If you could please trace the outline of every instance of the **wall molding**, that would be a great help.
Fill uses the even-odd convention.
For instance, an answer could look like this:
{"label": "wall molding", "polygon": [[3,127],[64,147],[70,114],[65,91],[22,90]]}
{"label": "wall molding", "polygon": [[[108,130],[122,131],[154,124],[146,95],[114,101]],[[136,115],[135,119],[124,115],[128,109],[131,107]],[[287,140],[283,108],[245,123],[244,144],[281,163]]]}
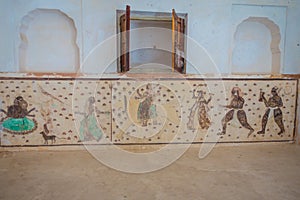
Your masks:
{"label": "wall molding", "polygon": [[296,4],[296,0],[232,0],[232,4],[235,5],[250,5],[273,6],[295,6]]}

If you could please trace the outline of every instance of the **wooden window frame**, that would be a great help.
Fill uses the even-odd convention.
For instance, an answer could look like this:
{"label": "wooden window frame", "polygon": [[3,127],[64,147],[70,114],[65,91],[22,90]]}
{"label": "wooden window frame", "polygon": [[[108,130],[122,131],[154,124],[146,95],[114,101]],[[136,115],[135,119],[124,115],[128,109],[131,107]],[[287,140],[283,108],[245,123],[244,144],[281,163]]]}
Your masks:
{"label": "wooden window frame", "polygon": [[[126,6],[126,10],[116,10],[116,28],[118,37],[117,38],[117,69],[118,73],[124,73],[130,70],[130,20],[159,21],[167,21],[172,22],[172,70],[181,73],[186,74],[186,39],[185,35],[187,34],[187,13],[176,13],[173,8],[171,13],[163,12],[134,11],[130,11],[130,6]],[[123,25],[121,22],[123,19]],[[125,51],[127,53],[121,53]]]}

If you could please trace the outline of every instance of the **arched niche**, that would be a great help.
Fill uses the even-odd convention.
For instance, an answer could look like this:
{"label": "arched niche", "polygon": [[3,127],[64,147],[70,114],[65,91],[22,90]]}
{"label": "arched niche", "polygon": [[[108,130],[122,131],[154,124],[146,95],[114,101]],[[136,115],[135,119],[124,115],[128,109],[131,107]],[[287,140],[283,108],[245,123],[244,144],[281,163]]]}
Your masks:
{"label": "arched niche", "polygon": [[238,25],[234,35],[234,46],[232,54],[232,73],[263,74],[276,74],[280,73],[281,61],[281,53],[279,47],[281,38],[280,31],[279,27],[272,21],[265,17],[250,17]]}
{"label": "arched niche", "polygon": [[19,63],[20,71],[25,72],[46,72],[69,73],[76,72],[79,67],[79,49],[76,43],[77,32],[75,26],[74,21],[64,13],[59,10],[53,9],[35,9],[22,18],[20,29],[20,33],[21,43],[19,47]]}

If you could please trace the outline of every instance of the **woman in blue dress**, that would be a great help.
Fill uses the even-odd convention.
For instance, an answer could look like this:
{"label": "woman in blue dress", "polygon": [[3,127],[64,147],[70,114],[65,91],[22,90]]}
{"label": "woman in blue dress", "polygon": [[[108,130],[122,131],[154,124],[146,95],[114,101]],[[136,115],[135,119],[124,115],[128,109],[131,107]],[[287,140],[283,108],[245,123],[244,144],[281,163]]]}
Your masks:
{"label": "woman in blue dress", "polygon": [[86,103],[85,109],[86,109],[84,113],[80,113],[84,115],[84,117],[80,123],[79,136],[80,138],[79,142],[86,141],[96,140],[98,142],[101,138],[103,134],[101,130],[98,126],[98,123],[95,114],[95,98],[93,97],[89,97]]}

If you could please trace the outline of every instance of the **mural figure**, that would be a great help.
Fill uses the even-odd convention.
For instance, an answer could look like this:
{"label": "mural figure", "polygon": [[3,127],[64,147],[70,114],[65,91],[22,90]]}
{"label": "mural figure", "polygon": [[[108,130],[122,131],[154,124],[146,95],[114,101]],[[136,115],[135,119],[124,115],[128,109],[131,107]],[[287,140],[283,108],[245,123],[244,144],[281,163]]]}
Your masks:
{"label": "mural figure", "polygon": [[198,110],[197,116],[198,118],[198,122],[202,130],[203,129],[208,129],[211,123],[210,119],[208,115],[208,109],[209,111],[208,104],[212,98],[211,93],[209,99],[206,100],[204,96],[204,92],[202,90],[198,91],[196,92],[199,94],[195,95],[196,91],[196,89],[193,94],[193,98],[197,98],[194,104],[190,110],[189,120],[187,124],[188,129],[190,130],[194,130],[194,118],[195,114],[197,111]]}
{"label": "mural figure", "polygon": [[148,120],[153,119],[153,123],[155,124],[157,123],[155,119],[157,116],[156,107],[155,103],[154,105],[153,103],[155,96],[159,95],[159,91],[155,93],[152,84],[150,84],[150,83],[146,85],[146,92],[145,90],[142,94],[139,88],[137,91],[138,96],[134,98],[142,100],[141,101],[138,106],[137,117],[138,119],[142,125],[143,126],[147,126],[148,122]]}
{"label": "mural figure", "polygon": [[36,109],[34,108],[33,108],[28,111],[28,103],[24,100],[22,96],[15,97],[14,104],[10,106],[9,105],[7,111],[0,109],[0,111],[4,113],[6,117],[2,119],[3,123],[2,125],[5,131],[15,134],[25,134],[33,132],[37,127],[37,123],[36,123],[35,119],[30,119],[26,117],[35,117],[35,115],[31,115],[30,113]]}
{"label": "mural figure", "polygon": [[95,98],[93,97],[89,97],[87,101],[85,106],[85,110],[83,113],[77,112],[75,113],[84,115],[84,117],[80,123],[79,136],[80,140],[78,142],[88,141],[95,140],[98,142],[101,138],[103,134],[101,130],[98,126],[97,124],[97,120],[95,116],[95,111],[101,113],[100,111],[96,110],[95,105]]}
{"label": "mural figure", "polygon": [[280,108],[281,106],[282,108],[283,104],[281,97],[278,94],[279,92],[277,87],[273,87],[271,90],[271,94],[272,96],[267,100],[264,96],[265,93],[261,91],[260,93],[260,97],[259,101],[264,103],[267,108],[267,109],[262,119],[262,127],[261,131],[257,132],[257,134],[265,134],[265,131],[267,123],[269,118],[273,115],[274,119],[280,130],[278,133],[279,136],[285,132],[283,121],[283,117],[282,112]]}
{"label": "mural figure", "polygon": [[232,99],[229,105],[223,106],[232,110],[228,111],[222,120],[222,132],[218,134],[221,135],[227,134],[226,133],[227,123],[233,119],[236,110],[237,118],[238,120],[243,127],[249,130],[248,137],[254,132],[254,129],[249,125],[247,121],[247,117],[245,111],[243,110],[244,100],[241,96],[241,89],[238,87],[233,87],[231,92],[232,98]]}

